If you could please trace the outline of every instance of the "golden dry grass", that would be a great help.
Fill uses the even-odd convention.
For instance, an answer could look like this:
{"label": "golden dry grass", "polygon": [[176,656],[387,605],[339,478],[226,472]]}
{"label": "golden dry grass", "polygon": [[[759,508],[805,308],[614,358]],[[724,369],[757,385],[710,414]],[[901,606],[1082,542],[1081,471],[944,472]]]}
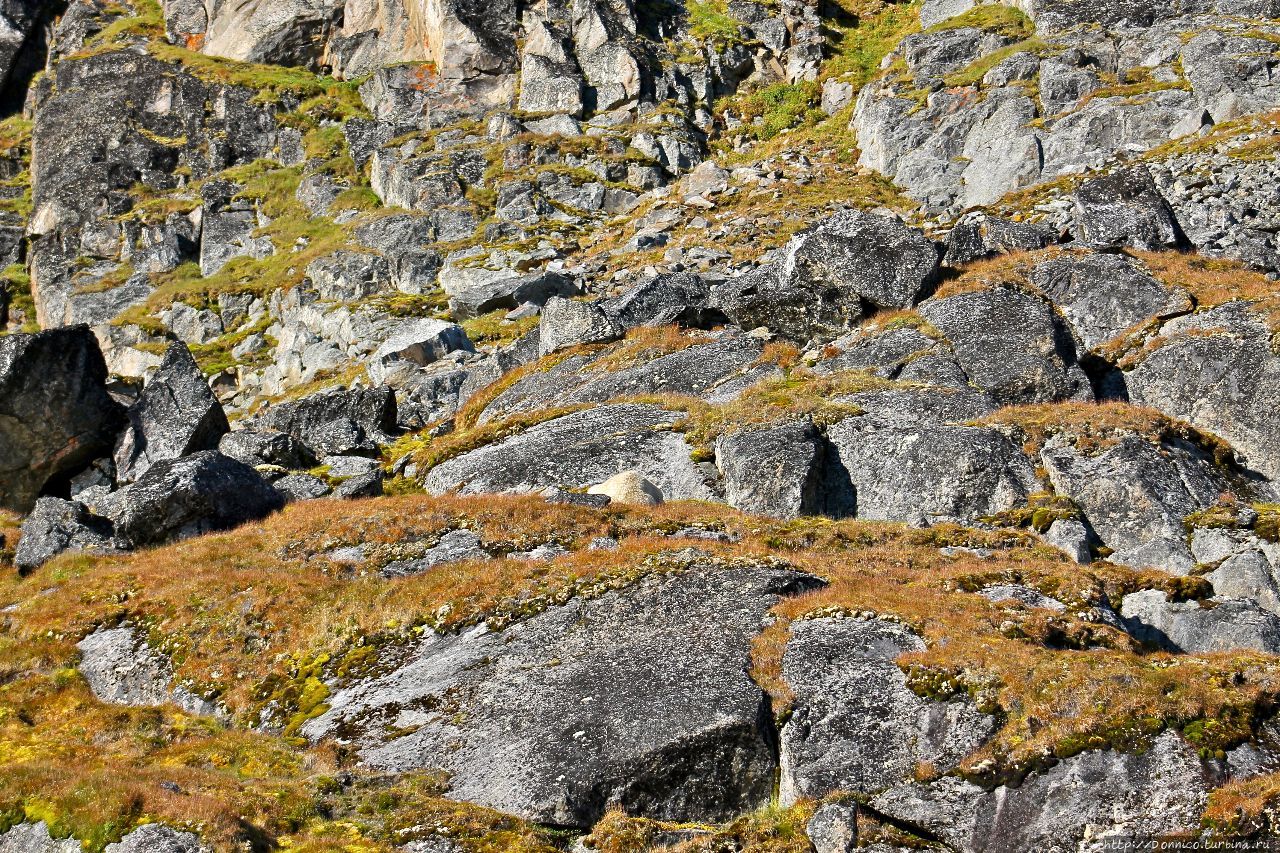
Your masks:
{"label": "golden dry grass", "polygon": [[[342,842],[378,851],[407,820],[472,826],[468,850],[545,850],[547,839],[518,821],[440,800],[432,779],[407,780],[397,788],[369,778],[348,789],[331,782],[351,758],[343,752],[189,717],[173,709],[124,709],[98,704],[74,670],[76,642],[100,625],[134,624],[173,658],[178,677],[222,698],[243,727],[272,699],[286,732],[324,707],[325,679],[358,675],[390,646],[411,642],[425,629],[451,630],[486,619],[496,628],[574,595],[595,595],[655,571],[679,570],[654,556],[686,546],[662,536],[689,526],[733,532],[738,543],[700,542],[697,546],[728,561],[779,558],[828,580],[828,587],[777,604],[777,621],[754,641],[752,674],[784,715],[792,697],[781,677],[781,656],[794,619],[867,610],[899,618],[924,635],[930,647],[899,660],[916,690],[937,697],[965,691],[1002,720],[994,741],[965,761],[964,771],[977,777],[1014,776],[1047,760],[1093,747],[1138,748],[1156,732],[1172,727],[1210,755],[1247,737],[1260,711],[1280,696],[1280,669],[1275,658],[1249,653],[1177,656],[1143,652],[1126,635],[1081,616],[1089,606],[1140,588],[1161,588],[1176,596],[1203,595],[1204,582],[1102,564],[1079,567],[1022,530],[910,529],[895,524],[809,519],[781,523],[702,503],[592,510],[522,497],[442,498],[408,497],[295,505],[264,523],[122,558],[62,557],[27,578],[6,577],[0,589],[0,722],[0,819],[44,818],[101,846],[147,816],[201,829],[213,839],[231,840],[248,826],[308,850]],[[500,559],[441,566],[423,575],[386,581],[374,569],[412,543],[465,525],[500,554],[554,540],[577,550],[549,562]],[[759,814],[716,830],[761,853],[792,850],[794,814]],[[1069,604],[1068,615],[989,602],[974,591],[996,582],[1028,584]],[[324,556],[334,548],[364,544],[368,566],[339,566]],[[992,557],[941,555],[943,544],[988,548]],[[582,551],[588,540],[605,534],[620,539],[618,551]],[[172,781],[188,794],[177,796],[159,785]]]}

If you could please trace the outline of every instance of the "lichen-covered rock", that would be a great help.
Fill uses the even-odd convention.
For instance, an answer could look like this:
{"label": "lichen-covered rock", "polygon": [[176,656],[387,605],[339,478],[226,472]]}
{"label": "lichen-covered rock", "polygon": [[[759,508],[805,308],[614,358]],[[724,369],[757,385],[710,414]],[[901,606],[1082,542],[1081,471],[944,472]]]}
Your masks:
{"label": "lichen-covered rock", "polygon": [[229,528],[267,516],[283,507],[284,499],[253,469],[216,451],[204,451],[193,455],[152,465],[136,482],[113,494],[101,503],[102,512],[115,523],[117,535],[137,547]]}
{"label": "lichen-covered rock", "polygon": [[405,370],[412,371],[430,364],[453,352],[474,352],[474,346],[460,325],[441,320],[423,319],[410,323],[383,342],[368,359],[367,370],[371,381],[378,384],[389,383],[393,375]]}
{"label": "lichen-covered rock", "polygon": [[1054,439],[1042,450],[1041,461],[1056,492],[1072,499],[1080,507],[1091,529],[1113,552],[1112,561],[1140,568],[1149,566],[1180,574],[1188,573],[1195,563],[1187,544],[1184,517],[1215,504],[1222,494],[1241,489],[1247,493],[1249,486],[1228,470],[1217,466],[1203,451],[1185,442],[1169,441],[1159,446],[1131,433],[1097,455],[1083,453],[1068,442]]}
{"label": "lichen-covered rock", "polygon": [[1017,222],[997,217],[986,216],[959,223],[948,235],[946,251],[943,260],[948,266],[962,266],[995,255],[1041,249],[1055,242],[1056,235],[1045,226],[1029,223]]}
{"label": "lichen-covered rock", "polygon": [[352,740],[365,764],[386,770],[437,768],[449,773],[451,796],[551,824],[589,828],[612,805],[634,814],[680,821],[725,819],[768,802],[776,770],[765,693],[747,677],[751,641],[779,596],[812,587],[817,581],[794,571],[752,565],[720,568],[696,561],[684,572],[646,577],[633,586],[591,598],[575,598],[495,632],[480,627],[456,636],[430,636],[388,673],[341,688],[330,697],[328,711],[302,729],[314,740],[339,732]]}
{"label": "lichen-covered rock", "polygon": [[1020,449],[1003,433],[991,428],[943,424],[889,424],[852,416],[829,428],[827,435],[851,483],[858,518],[903,521],[916,524],[972,520],[1023,504],[1037,489],[1034,467]]}
{"label": "lichen-covered rock", "polygon": [[251,426],[275,430],[291,435],[317,457],[333,455],[377,455],[381,446],[391,442],[397,430],[397,415],[395,393],[387,388],[335,390],[272,406],[253,418]]}
{"label": "lichen-covered rock", "polygon": [[18,823],[0,835],[0,853],[80,853],[81,847],[78,841],[73,838],[54,839],[50,834],[48,826],[43,820],[35,823]]}
{"label": "lichen-covered rock", "polygon": [[967,700],[940,702],[922,698],[912,691],[894,660],[904,653],[924,650],[924,642],[903,625],[876,619],[826,618],[794,622],[783,661],[783,677],[795,696],[794,711],[780,733],[781,776],[780,799],[789,804],[803,798],[820,798],[836,791],[869,795],[913,779],[918,764],[926,763],[944,774],[991,736],[996,727],[994,719],[977,711]]}
{"label": "lichen-covered rock", "polygon": [[103,853],[212,853],[212,848],[202,844],[198,836],[193,833],[176,830],[163,824],[151,823],[140,827],[124,836],[120,841],[106,845]]}
{"label": "lichen-covered rock", "polygon": [[1174,320],[1161,327],[1156,343],[1137,356],[1137,364],[1125,373],[1125,383],[1132,401],[1158,409],[1169,416],[1189,422],[1229,441],[1245,466],[1272,479],[1280,478],[1280,430],[1275,429],[1275,414],[1280,408],[1280,359],[1271,348],[1271,333],[1263,318],[1238,301]]}
{"label": "lichen-covered rock", "polygon": [[1165,732],[1142,754],[1092,750],[1064,760],[1044,772],[1030,774],[1018,787],[1001,786],[989,791],[956,777],[944,777],[928,785],[905,784],[873,797],[871,807],[901,825],[920,830],[963,853],[1018,853],[1029,850],[1063,853],[1104,850],[1107,839],[1165,836],[1198,829],[1208,789],[1205,771],[1191,747],[1173,732]]}
{"label": "lichen-covered rock", "polygon": [[97,342],[87,327],[56,329],[35,335],[10,335],[0,339],[0,506],[20,512],[29,511],[48,482],[74,474],[108,451],[123,420],[122,411],[106,391],[107,369]]}
{"label": "lichen-covered rock", "polygon": [[1169,205],[1157,188],[1149,170],[1144,167],[1133,167],[1084,182],[1076,193],[1076,214],[1083,240],[1092,245],[1103,247],[1127,246],[1152,251],[1177,246],[1180,236],[1180,231]]}
{"label": "lichen-covered rock", "polygon": [[780,261],[748,275],[725,281],[711,290],[711,304],[743,328],[765,327],[794,341],[829,340],[850,329],[862,316],[878,308],[907,308],[926,295],[937,275],[940,257],[936,247],[919,231],[887,217],[849,210],[828,219],[809,232],[792,240],[783,251]]}
{"label": "lichen-covered rock", "polygon": [[153,649],[129,627],[96,630],[76,645],[82,656],[78,668],[96,697],[104,703],[135,706],[155,706],[172,703],[192,714],[214,714],[217,707],[182,687],[173,685],[173,668],[168,658]]}
{"label": "lichen-covered rock", "polygon": [[120,549],[124,544],[115,538],[113,525],[109,520],[95,515],[81,503],[49,497],[38,499],[30,515],[23,521],[21,536],[14,558],[14,564],[23,572],[32,571],[62,553],[69,551],[108,553]]}
{"label": "lichen-covered rock", "polygon": [[738,509],[751,513],[786,519],[819,514],[844,515],[851,511],[846,490],[828,488],[828,454],[835,454],[811,422],[800,422],[732,432],[719,438],[716,444],[716,462],[722,475],[726,502]]}
{"label": "lichen-covered rock", "polygon": [[543,308],[539,329],[539,353],[546,355],[571,346],[608,341],[621,337],[623,330],[596,304],[575,301],[553,296]]}
{"label": "lichen-covered rock", "polygon": [[225,413],[187,347],[180,342],[174,342],[167,348],[160,366],[127,413],[128,425],[117,442],[114,455],[118,481],[123,484],[135,481],[157,462],[177,459],[200,451],[217,449],[221,439],[230,429]]}
{"label": "lichen-covered rock", "polygon": [[222,454],[252,467],[268,465],[294,470],[311,468],[317,464],[317,459],[300,441],[287,433],[271,430],[245,428],[232,431],[221,437],[217,448]]}
{"label": "lichen-covered rock", "polygon": [[1125,596],[1121,610],[1127,628],[1137,639],[1177,652],[1202,653],[1248,649],[1270,654],[1280,653],[1280,617],[1252,601],[1236,599],[1214,599],[1204,603],[1194,601],[1170,602],[1166,593],[1157,590],[1146,590]]}
{"label": "lichen-covered rock", "polygon": [[1015,288],[1001,286],[930,300],[919,307],[918,312],[947,339],[970,384],[987,392],[1000,404],[1093,399],[1089,381],[1080,365],[1072,336],[1052,306],[1044,299]]}
{"label": "lichen-covered rock", "polygon": [[579,289],[572,280],[556,272],[546,271],[479,284],[450,296],[450,306],[456,318],[466,319],[499,310],[512,310],[527,304],[542,306],[553,296],[565,298],[577,295]]}
{"label": "lichen-covered rock", "polygon": [[1151,318],[1167,318],[1190,310],[1190,301],[1186,293],[1156,279],[1135,261],[1120,254],[1091,253],[1087,254],[1067,254],[1036,264],[1030,278],[1060,309],[1086,349],[1093,350],[1115,339],[1132,327]]}
{"label": "lichen-covered rock", "polygon": [[601,406],[553,419],[498,443],[488,445],[443,462],[425,474],[424,484],[431,493],[537,492],[552,486],[584,488],[604,481],[621,471],[635,469],[660,489],[665,499],[712,499],[713,493],[706,483],[706,473],[690,459],[690,449],[683,436],[672,429],[679,415],[653,405],[618,404]]}

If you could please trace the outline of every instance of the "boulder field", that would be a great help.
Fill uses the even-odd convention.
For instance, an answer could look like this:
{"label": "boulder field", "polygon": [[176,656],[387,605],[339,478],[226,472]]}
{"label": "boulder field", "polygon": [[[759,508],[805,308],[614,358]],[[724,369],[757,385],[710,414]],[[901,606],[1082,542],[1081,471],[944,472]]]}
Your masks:
{"label": "boulder field", "polygon": [[1280,833],[1280,7],[1270,0],[1157,0],[1147,3],[841,0],[490,3],[461,0],[0,0],[0,853],[336,850],[420,853],[835,853],[1103,851],[1122,844],[1261,842]]}

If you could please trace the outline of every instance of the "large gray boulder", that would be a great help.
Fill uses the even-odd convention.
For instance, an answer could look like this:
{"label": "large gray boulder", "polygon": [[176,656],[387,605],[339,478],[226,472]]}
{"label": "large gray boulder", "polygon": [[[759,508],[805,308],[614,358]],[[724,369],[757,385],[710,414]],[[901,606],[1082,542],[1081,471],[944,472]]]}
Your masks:
{"label": "large gray boulder", "polygon": [[843,515],[852,513],[852,496],[847,488],[828,488],[828,460],[829,446],[817,428],[807,419],[795,422],[730,432],[717,440],[715,450],[728,504],[745,512],[785,519],[818,514]]}
{"label": "large gray boulder", "polygon": [[223,0],[165,0],[166,27],[171,38],[196,45],[206,54],[247,62],[309,67],[315,66],[322,56],[327,38],[342,20],[342,4],[336,0],[246,0],[242,3]]}
{"label": "large gray boulder", "polygon": [[121,410],[106,391],[107,369],[96,339],[87,327],[79,326],[29,335],[16,334],[0,338],[0,506],[22,513],[29,511],[48,482],[73,474],[109,451],[123,418]]}
{"label": "large gray boulder", "polygon": [[666,500],[714,498],[703,470],[691,460],[689,444],[673,428],[680,415],[652,405],[618,404],[600,406],[546,421],[512,437],[445,461],[426,473],[423,483],[431,494],[477,494],[493,492],[538,492],[553,486],[581,488],[599,484],[621,472],[635,469],[661,490]]}
{"label": "large gray boulder", "polygon": [[1158,445],[1132,433],[1123,436],[1100,453],[1087,454],[1060,437],[1050,441],[1041,452],[1041,462],[1056,492],[1071,498],[1082,511],[1092,531],[1113,551],[1110,560],[1137,568],[1154,567],[1178,574],[1188,573],[1196,564],[1187,543],[1184,519],[1191,514],[1214,505],[1222,494],[1239,491],[1247,495],[1250,486],[1221,468],[1201,450],[1183,441],[1171,440]]}
{"label": "large gray boulder", "polygon": [[473,344],[462,327],[454,323],[433,319],[420,319],[407,324],[381,343],[368,359],[367,370],[370,380],[376,384],[391,384],[396,376],[406,371],[412,373],[443,358],[453,352],[474,352]]}
{"label": "large gray boulder", "polygon": [[552,296],[543,307],[539,328],[539,354],[546,355],[573,346],[610,341],[622,337],[624,329],[615,321],[596,303],[571,300]]}
{"label": "large gray boulder", "polygon": [[1269,654],[1280,654],[1280,616],[1259,606],[1256,602],[1236,599],[1214,599],[1203,603],[1195,601],[1170,602],[1166,593],[1158,590],[1145,590],[1125,596],[1121,610],[1127,630],[1138,639],[1175,652],[1204,653],[1249,649]]}
{"label": "large gray boulder", "polygon": [[225,413],[187,347],[182,342],[173,342],[168,347],[159,368],[150,380],[137,400],[128,410],[128,426],[117,442],[114,455],[118,481],[123,484],[137,480],[155,463],[187,456],[200,451],[217,449],[220,439],[231,429]]}
{"label": "large gray boulder", "polygon": [[376,456],[381,446],[391,442],[397,430],[397,411],[395,393],[389,388],[335,390],[272,406],[253,419],[252,426],[287,433],[299,441],[316,457],[335,455],[357,455]]}
{"label": "large gray boulder", "polygon": [[678,821],[723,821],[770,801],[776,769],[766,695],[748,676],[751,643],[779,596],[813,587],[819,582],[798,572],[753,564],[722,568],[693,556],[692,564],[674,574],[651,575],[630,587],[591,598],[575,598],[496,632],[480,627],[456,636],[429,636],[384,674],[355,682],[332,693],[328,711],[302,728],[312,740],[337,735],[352,741],[366,765],[390,772],[435,767],[448,773],[451,798],[474,802],[544,823],[586,828],[615,805],[632,814]]}
{"label": "large gray boulder", "polygon": [[945,777],[927,785],[907,783],[873,797],[871,807],[894,822],[940,840],[951,849],[968,853],[1024,853],[1029,850],[1062,853],[1105,850],[1106,839],[1152,838],[1198,829],[1208,790],[1205,771],[1193,749],[1174,732],[1165,732],[1144,752],[1089,751],[1064,760],[1044,772],[1031,774],[1017,787],[1000,786],[990,791],[956,777]]}
{"label": "large gray boulder", "polygon": [[970,521],[1024,504],[1029,495],[1039,490],[1033,465],[1012,440],[995,429],[962,425],[885,423],[874,418],[850,417],[831,427],[827,434],[851,483],[858,518],[901,521],[917,524]]}
{"label": "large gray boulder", "polygon": [[1010,404],[1092,399],[1093,395],[1087,376],[1081,368],[1071,333],[1047,300],[1014,287],[999,286],[928,301],[918,308],[920,315],[945,336],[970,384],[989,393],[999,404]]}
{"label": "large gray boulder", "polygon": [[875,310],[909,307],[925,296],[937,277],[939,250],[922,232],[889,218],[858,211],[847,211],[826,220],[811,231],[792,240],[783,251],[779,261],[740,278],[727,280],[711,290],[711,304],[743,328],[765,327],[802,344],[812,339],[829,340],[853,327],[865,315]]}
{"label": "large gray boulder", "polygon": [[1083,241],[1091,245],[1103,247],[1117,247],[1124,246],[1151,251],[1173,247],[1179,243],[1181,232],[1169,204],[1161,194],[1147,168],[1140,166],[1121,170],[1084,182],[1076,192],[1076,217]]}
{"label": "large gray boulder", "polygon": [[1155,346],[1147,347],[1124,377],[1131,401],[1155,408],[1172,417],[1190,422],[1229,441],[1245,466],[1274,480],[1280,477],[1280,431],[1275,428],[1275,413],[1280,410],[1280,360],[1271,347],[1271,332],[1263,317],[1239,301],[1173,320],[1162,326]]}
{"label": "large gray boulder", "polygon": [[204,451],[187,457],[155,464],[137,481],[103,500],[101,510],[115,523],[117,535],[138,547],[230,528],[265,517],[283,507],[285,501],[255,470],[216,451]]}
{"label": "large gray boulder", "polygon": [[511,310],[527,304],[542,306],[553,296],[568,298],[578,294],[578,287],[570,278],[553,271],[545,271],[537,273],[478,284],[450,296],[450,308],[457,319],[467,319],[499,310]]}
{"label": "large gray boulder", "polygon": [[1061,256],[1036,264],[1030,278],[1059,308],[1088,351],[1110,342],[1132,327],[1151,318],[1167,318],[1190,310],[1191,304],[1186,292],[1157,280],[1137,262],[1122,254],[1092,253],[1085,254],[1065,253]]}
{"label": "large gray boulder", "polygon": [[318,460],[300,441],[287,433],[271,430],[245,428],[232,431],[221,437],[217,448],[222,454],[252,467],[267,465],[276,466],[292,470],[307,469],[317,466]]}
{"label": "large gray boulder", "polygon": [[30,515],[23,521],[19,543],[14,558],[15,564],[21,572],[30,572],[62,553],[72,551],[103,553],[118,550],[124,545],[115,538],[114,526],[109,520],[95,515],[81,503],[49,497],[38,499]]}
{"label": "large gray boulder", "polygon": [[51,836],[48,826],[44,821],[34,823],[18,823],[0,835],[0,853],[81,853],[82,848],[77,840],[73,838],[55,839]]}
{"label": "large gray boulder", "polygon": [[783,677],[795,696],[794,712],[780,733],[781,776],[779,797],[785,805],[804,798],[819,799],[834,792],[872,794],[913,779],[918,765],[924,762],[945,775],[996,730],[996,719],[978,712],[967,700],[940,702],[920,697],[908,687],[906,677],[894,661],[902,654],[924,650],[924,641],[903,625],[878,619],[823,618],[793,622],[783,661]]}

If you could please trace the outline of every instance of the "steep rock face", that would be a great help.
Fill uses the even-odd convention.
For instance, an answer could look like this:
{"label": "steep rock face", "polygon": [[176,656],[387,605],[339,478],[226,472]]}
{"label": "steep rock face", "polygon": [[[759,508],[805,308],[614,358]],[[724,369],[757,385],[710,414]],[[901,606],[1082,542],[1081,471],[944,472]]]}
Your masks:
{"label": "steep rock face", "polygon": [[877,812],[930,833],[954,849],[974,853],[1015,853],[1032,849],[1064,853],[1081,850],[1103,850],[1107,838],[1150,837],[1197,829],[1208,787],[1204,768],[1190,747],[1175,734],[1166,731],[1143,755],[1093,750],[1065,760],[1045,772],[1030,775],[1018,788],[999,787],[991,792],[952,776],[927,785],[905,784],[872,798],[871,805]]}
{"label": "steep rock face", "polygon": [[18,511],[28,511],[47,484],[60,477],[72,475],[108,450],[123,419],[121,409],[106,392],[107,370],[96,340],[88,329],[82,326],[29,335],[13,335],[0,338],[0,461],[0,505]]}
{"label": "steep rock face", "polygon": [[613,805],[635,814],[681,821],[721,819],[767,802],[772,792],[775,763],[765,695],[746,675],[750,642],[777,596],[813,587],[816,580],[796,572],[759,566],[718,567],[695,560],[687,570],[668,576],[651,576],[634,586],[589,599],[576,598],[495,633],[481,627],[453,637],[431,636],[388,674],[345,687],[330,697],[330,710],[303,728],[312,739],[338,733],[354,738],[364,762],[380,769],[440,768],[450,773],[451,796],[552,824],[588,827]]}
{"label": "steep rock face", "polygon": [[250,0],[246,2],[228,2],[224,0],[165,0],[164,9],[167,29],[171,37],[210,55],[243,61],[293,66],[311,66],[317,64],[327,37],[341,18],[341,0]]}
{"label": "steep rock face", "polygon": [[880,620],[845,618],[841,619],[809,619],[793,624],[783,663],[783,676],[795,694],[795,709],[780,734],[781,768],[780,799],[789,804],[803,797],[818,798],[837,791],[870,795],[912,779],[920,763],[928,764],[944,775],[995,731],[995,719],[977,712],[967,701],[935,702],[912,693],[894,659],[903,653],[923,650],[924,642],[903,625]]}
{"label": "steep rock face", "polygon": [[130,192],[137,184],[158,192],[174,190],[184,169],[196,178],[273,153],[279,132],[271,107],[255,103],[253,90],[206,83],[182,68],[133,51],[99,53],[56,63],[50,84],[38,91],[34,132],[31,275],[39,320],[45,328],[81,322],[102,325],[152,292],[146,277],[132,276],[122,283],[103,279],[127,262],[136,270],[167,271],[197,253],[199,226],[176,214],[154,229],[140,230],[137,221],[122,218],[135,204]]}

